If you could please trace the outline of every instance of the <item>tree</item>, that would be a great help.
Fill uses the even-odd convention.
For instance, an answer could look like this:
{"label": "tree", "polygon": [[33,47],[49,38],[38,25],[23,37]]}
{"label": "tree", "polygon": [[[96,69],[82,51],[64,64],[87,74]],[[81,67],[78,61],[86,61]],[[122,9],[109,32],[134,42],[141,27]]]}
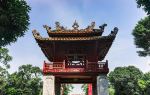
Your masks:
{"label": "tree", "polygon": [[132,34],[133,34],[134,38],[135,44],[137,47],[138,48],[144,49],[139,51],[138,52],[139,56],[150,56],[150,16],[149,16],[145,18],[140,20],[136,26],[135,27]]}
{"label": "tree", "polygon": [[141,92],[142,90],[142,95],[150,95],[150,72],[146,73],[145,73],[142,78],[138,80],[138,84],[140,88]]}
{"label": "tree", "polygon": [[[20,66],[18,72],[12,73],[14,74],[9,75],[7,80],[8,84],[6,86],[7,89],[5,93],[7,94],[5,95],[40,95],[41,93],[42,85],[41,76],[41,74],[42,76],[41,71],[39,67],[35,67],[31,65],[27,64],[29,65],[24,65]],[[6,94],[1,94],[4,95]]]}
{"label": "tree", "polygon": [[[27,30],[28,29],[29,21],[29,16],[28,14],[30,10],[30,8],[27,4],[25,0],[0,0],[0,63],[3,63],[8,69],[9,65],[8,62],[12,60],[12,57],[8,55],[8,49],[7,49],[3,47],[17,41],[17,38],[23,36]],[[6,76],[3,75],[3,71],[7,71],[7,70],[1,67],[0,69],[0,73],[2,73],[2,75],[0,77],[0,95],[24,95],[28,92],[28,94],[33,95],[38,95],[38,93],[35,93],[39,91],[39,87],[38,87],[41,79],[38,77],[31,77],[29,80],[23,78],[23,76],[26,77],[31,75],[32,76],[33,76],[33,71],[32,74],[28,75],[29,73],[26,75],[23,71],[17,72],[14,73]],[[33,90],[32,93],[29,93],[32,89]],[[25,87],[25,88],[22,87],[23,83]],[[31,89],[31,84],[33,88]],[[27,66],[26,68],[28,68]],[[36,90],[36,92],[34,91]],[[25,75],[22,75],[23,74]]]}
{"label": "tree", "polygon": [[7,78],[8,74],[7,70],[3,68],[0,66],[0,95],[4,95],[2,94],[6,92]]}
{"label": "tree", "polygon": [[115,68],[115,70],[111,72],[110,71],[109,78],[110,84],[114,87],[111,87],[115,89],[115,95],[141,95],[141,93],[138,86],[138,79],[140,79],[140,78],[143,74],[139,69],[133,66],[130,66],[126,67],[119,67]]}
{"label": "tree", "polygon": [[88,84],[83,84],[81,88],[82,88],[82,89],[85,94],[86,95],[88,95]]}
{"label": "tree", "polygon": [[61,91],[62,95],[68,95],[72,90],[74,88],[72,84],[62,84],[61,87],[62,85]]}
{"label": "tree", "polygon": [[[4,95],[4,93],[5,93],[7,89],[6,90],[7,80],[9,74],[7,70],[8,67],[9,69],[9,65],[8,62],[12,60],[12,57],[8,55],[8,49],[4,48],[1,48],[0,46],[0,63],[3,63],[4,66],[2,66],[4,67],[0,66],[0,95]],[[4,68],[5,65],[6,68]]]}
{"label": "tree", "polygon": [[9,68],[10,67],[8,63],[8,62],[12,60],[12,58],[13,57],[9,56],[8,51],[8,49],[4,48],[0,48],[0,63],[2,63],[7,67],[5,68]]}
{"label": "tree", "polygon": [[143,8],[145,11],[145,13],[146,11],[149,16],[150,12],[150,0],[136,0],[137,3],[139,8],[142,7],[143,7]]}
{"label": "tree", "polygon": [[109,92],[109,95],[115,95],[115,90],[113,86],[111,85],[109,85],[109,90],[108,88]]}
{"label": "tree", "polygon": [[144,11],[147,12],[147,13],[149,16],[144,18],[145,19],[141,19],[135,27],[132,34],[133,34],[134,38],[134,41],[137,48],[141,48],[143,50],[138,51],[139,56],[150,56],[150,4],[150,0],[136,0],[138,7],[138,8],[143,7]]}
{"label": "tree", "polygon": [[24,35],[25,31],[27,31],[29,23],[29,16],[28,14],[30,10],[30,8],[27,4],[26,1],[22,0],[0,0],[0,47],[5,46],[13,42],[16,42],[18,37],[20,37]]}
{"label": "tree", "polygon": [[28,28],[29,22],[29,16],[28,14],[30,10],[30,8],[27,4],[26,1],[22,0],[0,0],[0,63],[2,63],[8,68],[9,68],[9,64],[6,64],[13,59],[12,58],[12,57],[8,55],[8,49],[3,47],[13,42],[16,42],[18,37],[19,37],[23,36],[25,32]]}

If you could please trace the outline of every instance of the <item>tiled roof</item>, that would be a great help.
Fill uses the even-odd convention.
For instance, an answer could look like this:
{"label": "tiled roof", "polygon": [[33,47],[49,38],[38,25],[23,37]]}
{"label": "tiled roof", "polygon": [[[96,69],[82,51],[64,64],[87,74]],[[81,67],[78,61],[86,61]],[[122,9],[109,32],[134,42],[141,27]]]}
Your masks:
{"label": "tiled roof", "polygon": [[112,33],[111,33],[107,36],[91,36],[87,37],[89,36],[85,37],[87,36],[79,37],[46,37],[48,38],[41,37],[39,33],[35,30],[33,30],[33,34],[36,40],[45,41],[68,41],[66,40],[72,41],[85,40],[95,40],[104,39],[108,39],[115,38],[116,32],[117,31],[112,31]]}
{"label": "tiled roof", "polygon": [[112,30],[110,34],[106,36],[102,36],[102,32],[104,31],[104,27],[107,25],[105,24],[101,26],[100,25],[100,29],[94,29],[94,27],[95,23],[93,23],[85,29],[82,30],[81,28],[79,31],[78,27],[79,27],[77,23],[75,22],[73,26],[74,29],[70,30],[68,30],[64,28],[57,22],[56,25],[56,30],[51,31],[51,28],[47,26],[43,26],[45,27],[48,33],[49,37],[42,37],[39,32],[38,32],[35,30],[32,31],[34,37],[41,48],[46,57],[51,61],[52,61],[55,54],[55,51],[53,49],[55,48],[55,44],[59,44],[66,43],[66,44],[75,43],[77,42],[80,46],[81,45],[83,44],[78,41],[82,41],[84,43],[93,43],[97,44],[96,46],[99,59],[99,60],[103,60],[105,57],[108,51],[111,46],[113,41],[115,38],[118,31],[118,28],[116,27]]}

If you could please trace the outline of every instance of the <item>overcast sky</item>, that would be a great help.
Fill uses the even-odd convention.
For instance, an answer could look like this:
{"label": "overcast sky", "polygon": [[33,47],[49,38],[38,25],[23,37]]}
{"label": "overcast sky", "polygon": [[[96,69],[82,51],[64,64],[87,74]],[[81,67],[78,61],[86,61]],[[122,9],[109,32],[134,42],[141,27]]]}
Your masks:
{"label": "overcast sky", "polygon": [[8,46],[10,53],[13,57],[13,60],[10,62],[11,66],[10,72],[13,72],[17,70],[18,66],[25,64],[32,64],[41,68],[42,68],[43,62],[46,58],[40,49],[38,45],[32,35],[32,31],[33,29],[37,29],[43,37],[47,36],[46,31],[42,26],[46,24],[50,26],[54,29],[55,21],[59,21],[62,25],[70,29],[72,25],[76,19],[80,26],[80,28],[84,28],[88,26],[92,21],[96,21],[96,28],[104,23],[107,23],[106,32],[105,30],[104,35],[108,35],[110,32],[114,27],[118,27],[119,31],[115,40],[111,48],[104,61],[107,59],[109,60],[109,67],[111,72],[115,67],[122,66],[126,66],[133,65],[139,68],[144,72],[146,72],[150,71],[150,57],[139,57],[136,51],[139,50],[135,47],[132,34],[131,35],[132,31],[137,23],[140,19],[145,17],[146,15],[142,9],[138,9],[135,0],[26,0],[29,5],[31,6],[30,19],[30,24],[28,32],[26,33],[24,37],[18,39],[18,41],[10,46]]}

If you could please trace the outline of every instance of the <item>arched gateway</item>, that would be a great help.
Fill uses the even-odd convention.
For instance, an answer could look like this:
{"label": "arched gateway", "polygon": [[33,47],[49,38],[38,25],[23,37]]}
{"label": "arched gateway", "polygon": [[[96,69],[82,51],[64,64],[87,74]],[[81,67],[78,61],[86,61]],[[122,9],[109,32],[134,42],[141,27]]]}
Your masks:
{"label": "arched gateway", "polygon": [[33,34],[36,40],[36,41],[41,48],[41,49],[50,62],[44,62],[43,69],[43,95],[60,95],[61,83],[88,83],[92,84],[92,95],[108,95],[107,87],[108,87],[107,75],[109,71],[108,65],[108,61],[102,62],[111,46],[114,39],[119,29],[115,27],[113,31],[107,36],[101,36],[104,31],[104,27],[108,25],[104,24],[97,29],[94,28],[96,22],[92,22],[90,26],[89,26],[85,29],[78,29],[79,25],[76,21],[73,25],[73,29],[70,30],[65,28],[61,26],[59,22],[56,22],[56,28],[55,30],[51,30],[50,26],[44,25],[46,29],[49,36],[48,38],[41,37],[39,33],[35,30],[33,30]]}

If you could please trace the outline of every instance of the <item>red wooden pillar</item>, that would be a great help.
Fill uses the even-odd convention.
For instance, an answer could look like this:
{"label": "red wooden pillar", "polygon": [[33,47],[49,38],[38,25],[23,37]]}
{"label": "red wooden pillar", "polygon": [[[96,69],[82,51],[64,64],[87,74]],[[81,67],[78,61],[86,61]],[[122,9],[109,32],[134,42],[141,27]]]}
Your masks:
{"label": "red wooden pillar", "polygon": [[88,95],[92,95],[92,84],[88,84]]}

